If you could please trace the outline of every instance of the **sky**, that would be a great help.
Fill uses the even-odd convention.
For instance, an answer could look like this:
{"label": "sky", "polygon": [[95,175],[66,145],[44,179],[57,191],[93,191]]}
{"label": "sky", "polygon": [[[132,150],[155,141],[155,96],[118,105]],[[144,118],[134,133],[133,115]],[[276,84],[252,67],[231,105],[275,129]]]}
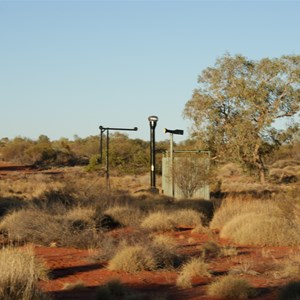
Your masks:
{"label": "sky", "polygon": [[190,1],[184,0],[120,1],[47,1],[43,0],[29,1],[0,0],[0,139],[6,137],[11,139],[18,136],[36,139],[42,134],[53,140],[64,138],[72,139],[76,135],[82,138],[99,134],[99,126],[122,128],[138,127],[138,132],[127,132],[130,138],[150,139],[148,116],[155,115],[159,118],[156,129],[156,140],[164,140],[169,138],[164,129],[184,129],[184,136],[174,136],[175,142],[188,139],[191,122],[183,118],[183,110],[197,85],[197,79],[203,70],[214,65],[217,58],[228,52],[233,55],[240,54],[255,60],[265,57],[278,57],[291,54],[300,54],[300,1]]}

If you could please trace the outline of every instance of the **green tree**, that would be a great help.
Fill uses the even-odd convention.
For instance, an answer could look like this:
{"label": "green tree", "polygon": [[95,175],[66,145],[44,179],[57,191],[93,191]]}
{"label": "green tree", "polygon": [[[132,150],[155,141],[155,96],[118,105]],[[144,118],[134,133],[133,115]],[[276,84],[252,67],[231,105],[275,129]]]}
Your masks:
{"label": "green tree", "polygon": [[291,138],[298,124],[291,124],[280,130],[274,126],[275,120],[291,118],[299,112],[300,98],[300,56],[284,56],[272,59],[266,58],[256,61],[251,60],[241,55],[233,56],[226,54],[217,60],[215,66],[204,70],[198,80],[199,86],[194,92],[192,97],[185,105],[184,116],[192,120],[194,136],[201,140],[203,144],[211,150],[213,155],[220,160],[225,159],[239,161],[250,169],[257,171],[261,181],[264,182],[266,167],[263,158],[277,147]]}

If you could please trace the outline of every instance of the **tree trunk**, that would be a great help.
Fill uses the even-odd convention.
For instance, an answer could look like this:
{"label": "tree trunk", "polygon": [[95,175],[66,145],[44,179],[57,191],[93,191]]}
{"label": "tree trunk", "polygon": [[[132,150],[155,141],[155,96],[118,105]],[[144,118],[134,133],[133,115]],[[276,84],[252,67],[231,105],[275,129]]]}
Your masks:
{"label": "tree trunk", "polygon": [[260,181],[261,184],[265,184],[265,171],[266,173],[265,167],[261,154],[259,152],[260,145],[258,144],[256,144],[255,149],[253,154],[254,162],[254,163],[258,170],[258,173]]}
{"label": "tree trunk", "polygon": [[265,169],[264,164],[261,164],[259,168],[259,172],[260,182],[261,184],[265,184]]}

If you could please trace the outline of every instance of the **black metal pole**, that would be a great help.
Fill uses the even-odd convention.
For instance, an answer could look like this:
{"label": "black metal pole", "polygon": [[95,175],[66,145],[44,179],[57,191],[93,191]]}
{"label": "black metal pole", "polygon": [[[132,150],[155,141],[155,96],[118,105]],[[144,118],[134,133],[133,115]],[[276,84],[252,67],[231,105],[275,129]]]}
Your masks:
{"label": "black metal pole", "polygon": [[151,169],[151,189],[155,189],[156,187],[156,179],[155,175],[156,169],[155,150],[155,132],[154,128],[151,128],[151,135],[150,150],[151,156],[150,161]]}
{"label": "black metal pole", "polygon": [[158,119],[159,118],[155,116],[151,116],[148,118],[150,125],[150,188],[151,192],[157,193],[158,191],[158,189],[156,187],[156,166],[155,153],[156,155],[155,146],[155,130]]}
{"label": "black metal pole", "polygon": [[103,134],[106,130],[107,131],[106,140],[106,186],[109,191],[110,186],[109,185],[109,130],[126,131],[137,131],[138,129],[137,127],[131,128],[123,128],[107,127],[99,126],[100,132],[100,144],[99,149],[100,153],[99,162],[102,163],[103,138]]}
{"label": "black metal pole", "polygon": [[108,189],[109,175],[109,130],[107,130],[106,141],[106,183]]}
{"label": "black metal pole", "polygon": [[100,131],[100,139],[99,152],[99,156],[98,163],[102,163],[102,154],[103,150],[102,152],[103,146],[103,134],[105,130],[102,126],[99,127]]}

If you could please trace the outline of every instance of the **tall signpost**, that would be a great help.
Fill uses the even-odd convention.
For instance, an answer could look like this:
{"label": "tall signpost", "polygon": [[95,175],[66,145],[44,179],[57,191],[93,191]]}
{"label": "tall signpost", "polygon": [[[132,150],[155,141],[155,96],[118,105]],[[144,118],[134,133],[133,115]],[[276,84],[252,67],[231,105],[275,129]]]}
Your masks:
{"label": "tall signpost", "polygon": [[172,195],[173,199],[175,196],[175,188],[174,171],[174,158],[173,141],[173,134],[182,135],[184,134],[184,130],[178,129],[172,130],[165,128],[165,133],[170,133],[170,152],[171,170],[171,177]]}

